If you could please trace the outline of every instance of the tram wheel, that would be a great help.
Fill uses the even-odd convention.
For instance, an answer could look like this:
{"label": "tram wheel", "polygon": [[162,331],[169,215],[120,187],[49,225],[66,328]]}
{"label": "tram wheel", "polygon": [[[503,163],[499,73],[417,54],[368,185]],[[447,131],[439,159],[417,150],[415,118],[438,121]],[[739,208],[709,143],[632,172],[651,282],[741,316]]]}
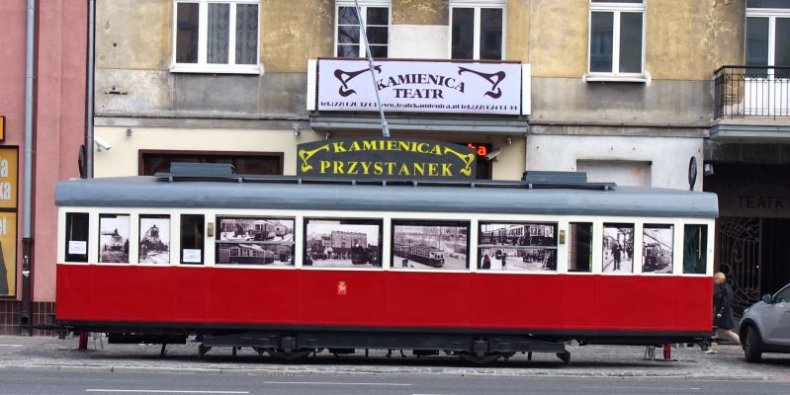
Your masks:
{"label": "tram wheel", "polygon": [[276,348],[268,349],[268,352],[274,361],[281,363],[300,363],[306,361],[309,355],[315,351],[312,349],[302,349],[290,351],[282,351]]}
{"label": "tram wheel", "polygon": [[490,353],[482,355],[477,355],[469,353],[459,353],[458,355],[461,361],[479,366],[492,364],[504,356],[504,354],[498,353]]}
{"label": "tram wheel", "polygon": [[263,357],[263,356],[266,351],[266,349],[262,347],[257,347],[253,346],[252,349],[256,352],[259,357]]}
{"label": "tram wheel", "polygon": [[207,352],[211,350],[211,348],[210,346],[206,346],[202,344],[200,344],[198,348],[198,352],[199,358],[202,358]]}
{"label": "tram wheel", "polygon": [[568,352],[567,350],[556,353],[556,355],[565,365],[569,364],[571,359],[571,355],[569,351]]}

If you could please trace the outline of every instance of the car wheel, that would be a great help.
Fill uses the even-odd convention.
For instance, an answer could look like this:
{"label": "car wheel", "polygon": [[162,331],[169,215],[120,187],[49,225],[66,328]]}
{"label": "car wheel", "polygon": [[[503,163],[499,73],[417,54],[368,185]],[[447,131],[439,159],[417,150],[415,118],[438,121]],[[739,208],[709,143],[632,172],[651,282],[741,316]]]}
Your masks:
{"label": "car wheel", "polygon": [[747,361],[753,363],[760,362],[762,353],[761,348],[761,342],[760,335],[754,327],[750,326],[746,328],[745,339],[743,345],[744,354]]}

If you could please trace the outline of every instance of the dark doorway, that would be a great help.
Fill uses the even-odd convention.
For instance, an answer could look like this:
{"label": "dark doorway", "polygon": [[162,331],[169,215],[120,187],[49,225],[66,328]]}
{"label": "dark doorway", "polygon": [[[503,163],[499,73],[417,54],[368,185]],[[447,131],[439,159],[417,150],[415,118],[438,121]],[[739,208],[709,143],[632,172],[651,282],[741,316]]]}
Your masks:
{"label": "dark doorway", "polygon": [[762,221],[761,254],[760,276],[761,278],[761,291],[763,294],[776,292],[783,286],[790,282],[790,219],[786,218],[764,218]]}

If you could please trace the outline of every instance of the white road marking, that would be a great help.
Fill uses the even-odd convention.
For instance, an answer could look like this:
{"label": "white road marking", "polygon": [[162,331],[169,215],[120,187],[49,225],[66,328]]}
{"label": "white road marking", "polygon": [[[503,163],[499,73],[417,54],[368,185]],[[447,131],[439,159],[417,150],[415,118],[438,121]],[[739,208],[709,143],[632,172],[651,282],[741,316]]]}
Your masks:
{"label": "white road marking", "polygon": [[301,385],[338,385],[361,386],[412,386],[412,384],[406,383],[386,383],[364,382],[330,382],[308,381],[264,381],[265,384],[278,384]]}
{"label": "white road marking", "polygon": [[86,389],[85,392],[110,393],[155,393],[178,394],[251,394],[247,391],[204,391],[182,390],[147,390],[125,389]]}
{"label": "white road marking", "polygon": [[0,344],[0,347],[24,347],[23,345],[19,344]]}

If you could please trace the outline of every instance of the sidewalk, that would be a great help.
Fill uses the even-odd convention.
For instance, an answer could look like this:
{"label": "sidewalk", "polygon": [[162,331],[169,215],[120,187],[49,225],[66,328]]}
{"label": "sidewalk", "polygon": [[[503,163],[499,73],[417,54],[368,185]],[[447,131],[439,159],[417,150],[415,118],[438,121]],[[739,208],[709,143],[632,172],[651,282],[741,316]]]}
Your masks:
{"label": "sidewalk", "polygon": [[371,358],[364,358],[364,350],[352,355],[342,355],[338,358],[326,351],[304,364],[277,364],[266,356],[260,357],[250,348],[239,349],[235,358],[230,347],[213,349],[202,358],[198,358],[198,343],[168,346],[166,356],[160,359],[161,345],[129,345],[107,344],[105,339],[89,340],[89,350],[76,351],[78,338],[62,339],[47,337],[30,337],[0,336],[0,370],[33,369],[60,371],[83,370],[106,371],[130,371],[151,370],[173,372],[205,372],[267,375],[296,373],[333,374],[393,374],[424,373],[455,375],[507,375],[621,377],[667,377],[727,380],[763,380],[790,381],[790,355],[766,354],[762,364],[748,364],[738,346],[720,346],[718,354],[705,354],[698,348],[673,348],[673,361],[664,361],[660,347],[655,351],[656,360],[644,360],[645,348],[641,346],[567,346],[571,354],[571,364],[565,365],[553,354],[534,354],[530,362],[525,355],[519,354],[507,361],[502,361],[492,366],[479,367],[464,365],[455,357],[435,356],[418,358],[407,353],[404,359],[396,349],[391,358],[386,358],[383,351],[371,351]]}

